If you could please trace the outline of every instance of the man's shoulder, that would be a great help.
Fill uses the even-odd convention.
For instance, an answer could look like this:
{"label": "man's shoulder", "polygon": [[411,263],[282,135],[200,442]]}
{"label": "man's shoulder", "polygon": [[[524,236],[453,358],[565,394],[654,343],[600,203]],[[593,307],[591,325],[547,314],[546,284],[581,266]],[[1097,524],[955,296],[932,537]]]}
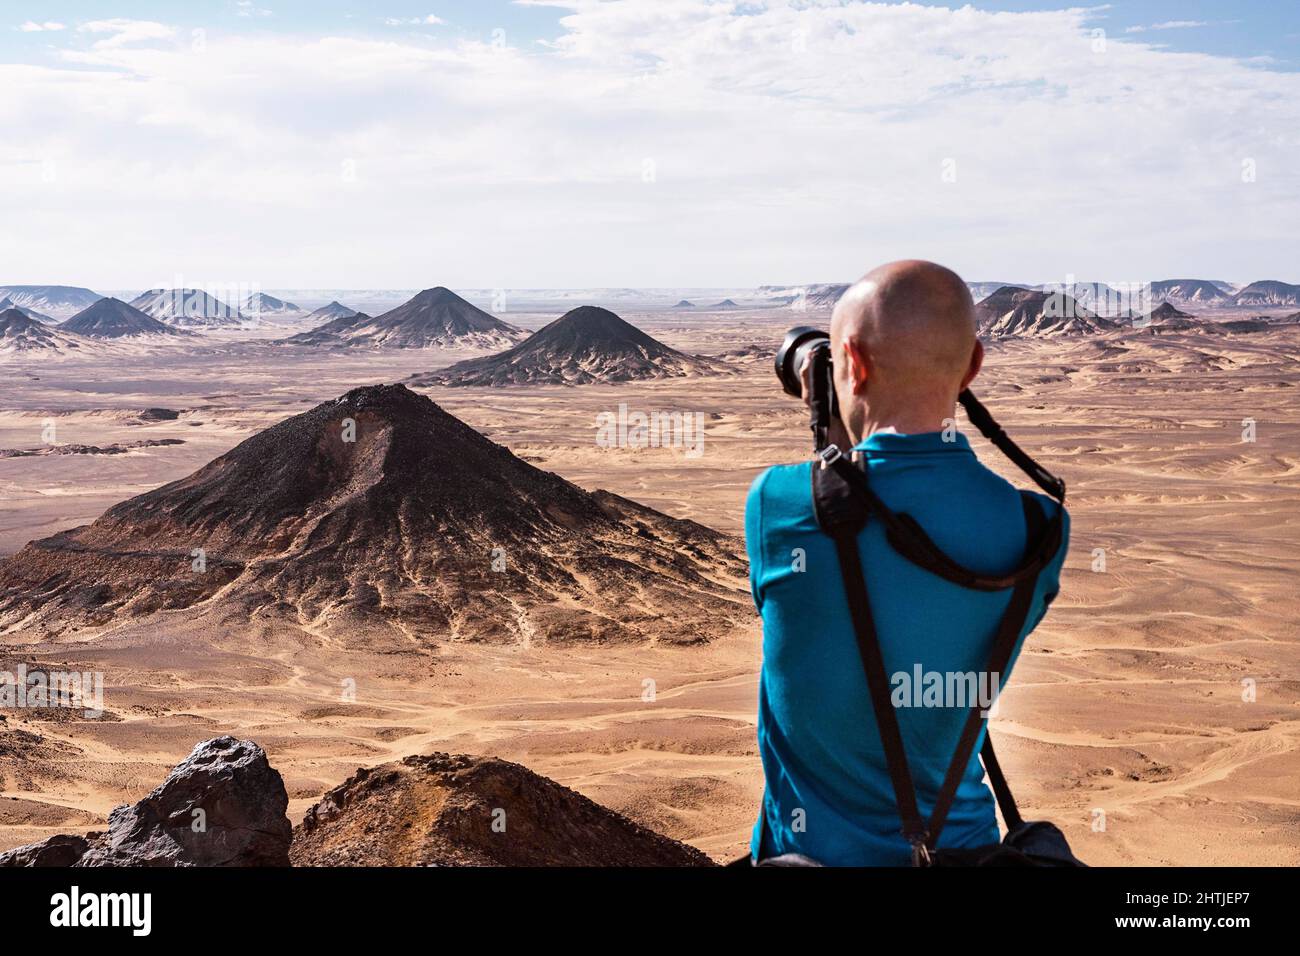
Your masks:
{"label": "man's shoulder", "polygon": [[745,514],[746,537],[754,544],[757,538],[786,533],[802,527],[812,520],[811,485],[811,462],[804,462],[771,466],[760,473],[751,484],[746,501]]}
{"label": "man's shoulder", "polygon": [[791,493],[801,491],[806,494],[810,494],[811,483],[811,461],[774,465],[762,470],[752,483],[749,492],[749,500],[751,504],[775,497],[788,497]]}

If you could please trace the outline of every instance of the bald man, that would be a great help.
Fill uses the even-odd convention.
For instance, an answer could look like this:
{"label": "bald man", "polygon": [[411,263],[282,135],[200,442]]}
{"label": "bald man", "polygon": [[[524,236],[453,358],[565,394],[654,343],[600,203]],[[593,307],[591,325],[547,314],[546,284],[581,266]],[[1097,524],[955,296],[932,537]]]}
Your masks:
{"label": "bald man", "polygon": [[[755,862],[800,856],[828,865],[909,865],[912,851],[904,836],[840,578],[834,543],[818,528],[811,497],[811,462],[769,468],[751,486],[744,515],[752,592],[763,621],[763,655],[757,733],[767,788],[750,846]],[[957,274],[933,263],[903,260],[872,270],[848,290],[834,309],[831,326],[834,383],[841,418],[831,432],[831,442],[863,453],[871,487],[891,510],[912,514],[941,550],[966,567],[1000,575],[1019,565],[1026,546],[1025,516],[1018,490],[979,463],[965,437],[954,429],[956,397],[977,376],[983,360],[970,293]],[[917,674],[962,675],[984,670],[1009,593],[967,590],[907,562],[886,540],[879,522],[869,521],[858,538],[882,654],[894,687]],[[896,708],[923,818],[928,817],[966,718],[965,707],[913,705],[915,700],[900,694]],[[969,762],[938,846],[981,847],[999,841],[995,805],[977,755]],[[1068,540],[1068,515],[1064,538],[1055,559],[1040,575],[1015,655],[1054,597]],[[1045,519],[1054,516],[1057,502],[1038,495]]]}

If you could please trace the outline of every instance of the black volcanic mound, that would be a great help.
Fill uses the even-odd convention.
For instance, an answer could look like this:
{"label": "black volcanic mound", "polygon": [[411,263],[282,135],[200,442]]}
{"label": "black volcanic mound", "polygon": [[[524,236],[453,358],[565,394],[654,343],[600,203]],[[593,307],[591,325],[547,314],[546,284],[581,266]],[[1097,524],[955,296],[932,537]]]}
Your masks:
{"label": "black volcanic mound", "polygon": [[579,384],[676,377],[716,370],[712,363],[700,357],[688,355],[664,345],[609,310],[593,306],[577,307],[538,331],[518,345],[498,354],[459,362],[439,371],[411,377],[415,384],[472,385]]}
{"label": "black volcanic mound", "polygon": [[109,297],[101,299],[58,326],[61,330],[87,336],[101,338],[115,338],[151,335],[178,336],[187,334],[152,317],[118,299]]}
{"label": "black volcanic mound", "polygon": [[241,311],[254,315],[271,315],[298,314],[305,311],[301,307],[263,292],[258,292],[248,296],[243,305]]}
{"label": "black volcanic mound", "polygon": [[0,336],[9,337],[21,334],[44,334],[49,335],[49,329],[38,321],[30,318],[16,307],[12,307],[0,311]]}
{"label": "black volcanic mound", "polygon": [[306,320],[321,324],[337,320],[350,318],[358,314],[357,310],[352,309],[335,300],[328,304],[313,311],[307,315]]}
{"label": "black volcanic mound", "polygon": [[75,348],[78,346],[67,336],[61,336],[48,326],[30,317],[16,307],[11,307],[0,312],[0,352],[7,353],[50,350],[59,351],[64,347]]}
{"label": "black volcanic mound", "polygon": [[523,335],[523,331],[478,308],[447,288],[438,287],[422,291],[402,305],[374,318],[361,314],[342,316],[315,329],[286,339],[287,343],[309,345],[339,345],[376,348],[482,347],[499,348],[512,344]]}
{"label": "black volcanic mound", "polygon": [[975,308],[977,327],[980,335],[989,338],[1021,336],[1032,337],[1049,337],[1061,335],[1094,333],[1116,328],[1116,323],[1098,316],[1085,308],[1073,297],[1062,292],[1044,292],[1013,286],[1004,286],[979,302]]}
{"label": "black volcanic mound", "polygon": [[[256,434],[191,475],[112,507],[94,523],[32,543],[0,565],[0,629],[96,627],[161,610],[213,604],[246,620],[266,613],[319,627],[393,624],[402,633],[465,639],[536,641],[661,639],[687,642],[709,639],[744,616],[741,564],[729,539],[692,522],[677,520],[605,492],[589,493],[520,459],[414,392],[395,385],[360,388]],[[205,569],[194,571],[195,549],[203,549]]]}
{"label": "black volcanic mound", "polygon": [[1181,311],[1169,302],[1165,301],[1160,305],[1153,309],[1147,318],[1151,321],[1160,322],[1175,320],[1182,320],[1194,318],[1191,314]]}

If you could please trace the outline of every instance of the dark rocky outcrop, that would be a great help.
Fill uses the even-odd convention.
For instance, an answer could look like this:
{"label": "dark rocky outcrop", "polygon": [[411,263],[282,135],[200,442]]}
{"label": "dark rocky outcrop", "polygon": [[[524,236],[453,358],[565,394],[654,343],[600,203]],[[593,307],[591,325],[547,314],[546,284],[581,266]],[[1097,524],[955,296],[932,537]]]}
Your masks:
{"label": "dark rocky outcrop", "polygon": [[0,855],[0,866],[144,867],[231,867],[288,865],[292,829],[286,814],[288,799],[281,775],[269,765],[265,752],[253,742],[224,736],[198,744],[188,757],[173,769],[161,786],[133,805],[121,806],[110,812],[107,832],[76,836],[56,836]]}
{"label": "dark rocky outcrop", "polygon": [[84,856],[91,846],[89,840],[84,836],[59,834],[38,842],[0,853],[0,867],[68,867],[73,865]]}
{"label": "dark rocky outcrop", "polygon": [[496,758],[434,753],[358,771],[351,779],[327,793],[307,814],[295,832],[292,854],[294,866],[709,866],[712,862],[700,851],[656,833],[527,768]]}
{"label": "dark rocky outcrop", "polygon": [[0,353],[7,353],[41,351],[60,351],[68,347],[76,347],[76,343],[68,335],[62,335],[50,327],[30,317],[15,306],[0,311]]}

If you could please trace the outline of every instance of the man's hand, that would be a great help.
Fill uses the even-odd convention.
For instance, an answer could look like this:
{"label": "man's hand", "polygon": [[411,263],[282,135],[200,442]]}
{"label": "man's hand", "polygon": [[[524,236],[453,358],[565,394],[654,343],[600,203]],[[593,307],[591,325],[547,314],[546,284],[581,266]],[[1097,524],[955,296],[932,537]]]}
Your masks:
{"label": "man's hand", "polygon": [[[840,418],[832,414],[827,432],[827,441],[838,446],[846,454],[854,444],[844,424]],[[802,399],[805,405],[811,408],[810,385],[810,356],[806,355],[799,371],[801,386]]]}

